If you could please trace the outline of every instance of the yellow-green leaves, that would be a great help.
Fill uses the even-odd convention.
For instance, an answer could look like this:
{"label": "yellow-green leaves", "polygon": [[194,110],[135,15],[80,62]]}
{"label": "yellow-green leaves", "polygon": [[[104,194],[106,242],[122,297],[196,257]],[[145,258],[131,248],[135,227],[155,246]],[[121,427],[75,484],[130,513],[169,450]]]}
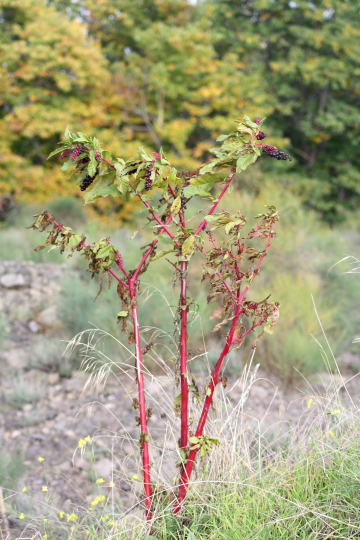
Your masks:
{"label": "yellow-green leaves", "polygon": [[181,208],[181,197],[179,196],[177,197],[176,197],[171,206],[171,214],[175,214],[174,215],[178,214]]}
{"label": "yellow-green leaves", "polygon": [[199,437],[195,436],[191,436],[193,437],[189,437],[189,442],[192,446],[191,445],[190,450],[200,450],[200,454],[203,459],[212,448],[214,446],[219,446],[221,442],[217,439],[208,437],[209,436],[201,436]]}
{"label": "yellow-green leaves", "polygon": [[182,246],[182,253],[183,257],[185,260],[189,260],[194,252],[195,248],[195,237],[193,236],[189,236],[184,242]]}

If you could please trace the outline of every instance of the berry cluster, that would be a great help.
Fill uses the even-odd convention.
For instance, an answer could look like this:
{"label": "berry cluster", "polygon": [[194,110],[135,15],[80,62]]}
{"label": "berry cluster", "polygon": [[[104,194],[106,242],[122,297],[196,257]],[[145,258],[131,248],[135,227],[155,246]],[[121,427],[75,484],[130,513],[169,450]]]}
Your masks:
{"label": "berry cluster", "polygon": [[277,147],[270,145],[264,145],[263,147],[263,151],[270,157],[272,157],[278,160],[287,160],[292,161],[292,160],[291,156],[283,152],[279,151]]}
{"label": "berry cluster", "polygon": [[60,160],[62,160],[66,158],[72,151],[72,148],[70,148],[66,150],[60,155]]}
{"label": "berry cluster", "polygon": [[98,174],[98,172],[97,171],[93,177],[89,176],[91,175],[86,175],[81,185],[80,184],[80,189],[81,191],[85,191],[92,183]]}
{"label": "berry cluster", "polygon": [[256,136],[257,140],[263,140],[266,136],[267,138],[267,133],[261,132],[263,131],[259,131],[259,132]]}
{"label": "berry cluster", "polygon": [[130,170],[129,170],[127,174],[135,174],[137,171],[138,166],[142,163],[141,162],[137,162],[132,164],[134,168]]}
{"label": "berry cluster", "polygon": [[85,148],[83,146],[79,145],[74,149],[74,150],[71,155],[71,160],[74,161],[78,158],[78,156],[84,152]]}
{"label": "berry cluster", "polygon": [[146,168],[145,187],[144,189],[146,190],[150,190],[152,186],[152,181],[151,176],[154,165],[153,164],[149,164]]}

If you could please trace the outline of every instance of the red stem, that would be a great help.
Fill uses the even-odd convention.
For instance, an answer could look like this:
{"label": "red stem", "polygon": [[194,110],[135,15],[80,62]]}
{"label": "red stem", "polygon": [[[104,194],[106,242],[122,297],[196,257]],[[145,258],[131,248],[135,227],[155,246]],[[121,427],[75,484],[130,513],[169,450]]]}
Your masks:
{"label": "red stem", "polygon": [[[221,354],[211,377],[211,381],[207,389],[207,393],[195,435],[197,437],[201,437],[205,426],[213,399],[215,388],[220,380],[220,374],[223,363],[227,356],[232,345],[234,335],[239,318],[241,309],[240,298],[240,288],[238,291],[238,298],[239,302],[236,309],[235,316],[232,323],[230,331],[227,338],[226,344]],[[189,482],[194,466],[198,448],[190,450],[186,465],[183,469],[181,476],[181,481],[176,505],[173,512],[176,514],[181,510],[182,503],[186,496],[188,489]]]}
{"label": "red stem", "polygon": [[187,304],[187,282],[186,275],[188,266],[188,262],[181,262],[181,272],[182,276],[181,281],[181,306],[187,306],[181,309],[181,325],[180,348],[180,365],[181,387],[181,428],[180,447],[186,451],[188,445],[189,429],[189,399],[188,376],[188,332],[187,328],[188,324],[188,317],[189,307]]}
{"label": "red stem", "polygon": [[[212,215],[215,211],[220,202],[226,193],[232,182],[236,174],[236,170],[233,170],[231,175],[230,176],[228,181],[224,187],[217,201],[210,210],[207,215]],[[204,219],[201,223],[198,228],[194,234],[195,237],[204,229],[207,223],[206,219]]]}
{"label": "red stem", "polygon": [[137,287],[137,283],[131,287],[131,297],[133,301],[132,312],[136,350],[136,368],[138,387],[140,417],[141,439],[143,463],[143,476],[145,496],[146,512],[146,518],[148,521],[152,519],[152,512],[151,508],[152,504],[151,467],[148,441],[149,433],[147,422],[144,373],[143,366],[143,359],[140,336],[140,331],[138,321],[138,312],[135,304],[138,290]]}
{"label": "red stem", "polygon": [[[213,372],[211,377],[211,381],[208,386],[202,412],[200,417],[195,435],[197,437],[201,437],[203,433],[214,396],[215,389],[220,380],[221,369],[226,358],[232,346],[238,340],[234,340],[234,336],[239,319],[244,310],[242,304],[246,297],[250,286],[248,285],[241,295],[240,286],[237,292],[237,304],[235,310],[235,314],[227,338],[226,343]],[[175,515],[180,512],[184,500],[187,494],[189,483],[194,466],[197,453],[200,448],[195,448],[190,450],[186,464],[182,471],[177,502],[174,508]],[[266,254],[270,246],[274,234],[272,228],[274,224],[274,220],[272,220],[268,240],[264,254],[260,259],[254,273],[254,278],[258,275]],[[244,333],[241,337],[245,337],[249,333],[255,328],[264,322],[267,318],[264,319]]]}

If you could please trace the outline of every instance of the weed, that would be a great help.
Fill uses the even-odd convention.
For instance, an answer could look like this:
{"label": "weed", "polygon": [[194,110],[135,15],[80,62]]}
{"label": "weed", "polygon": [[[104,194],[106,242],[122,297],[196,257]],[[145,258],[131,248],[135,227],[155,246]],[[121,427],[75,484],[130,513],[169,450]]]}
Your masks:
{"label": "weed", "polygon": [[[97,139],[67,130],[61,146],[50,155],[60,154],[63,171],[72,170],[71,175],[85,194],[85,203],[92,203],[109,195],[126,200],[137,196],[146,209],[148,223],[153,229],[153,239],[141,248],[142,254],[134,269],[130,267],[117,247],[107,237],[89,245],[84,235],[74,233],[72,229],[63,225],[48,211],[38,214],[31,228],[49,232],[44,244],[37,247],[35,252],[48,247],[69,253],[69,258],[79,251],[87,261],[89,274],[101,277],[98,297],[107,282],[109,290],[114,279],[117,283],[117,294],[121,307],[116,317],[128,339],[129,345],[135,347],[135,367],[138,396],[133,402],[140,415],[135,419],[140,428],[139,446],[141,455],[147,521],[153,519],[153,492],[149,446],[150,438],[148,423],[152,411],[147,408],[144,369],[147,354],[157,346],[154,338],[144,344],[140,318],[139,304],[142,276],[155,261],[164,257],[174,275],[173,283],[178,285],[179,299],[174,308],[174,330],[173,345],[176,351],[175,378],[179,391],[174,404],[175,412],[180,418],[180,481],[174,509],[176,515],[182,509],[198,454],[204,459],[220,442],[204,433],[216,388],[220,384],[227,385],[222,371],[230,352],[240,348],[248,335],[253,335],[253,349],[265,332],[271,334],[279,319],[279,303],[269,301],[270,294],[257,301],[248,299],[248,293],[261,270],[275,235],[274,227],[279,218],[276,208],[272,205],[256,216],[254,226],[244,234],[247,220],[239,210],[233,214],[219,207],[226,195],[233,189],[236,175],[253,163],[264,153],[280,160],[292,159],[277,148],[258,141],[264,138],[259,117],[255,123],[245,116],[237,123],[236,132],[218,137],[222,145],[212,150],[215,157],[211,162],[197,170],[180,173],[172,166],[161,151],[150,156],[141,147],[136,158],[112,161],[110,153],[102,149]],[[190,371],[189,354],[189,327],[198,308],[189,288],[189,271],[194,261],[195,252],[203,256],[202,273],[197,266],[198,283],[205,281],[208,285],[207,302],[219,301],[210,318],[218,320],[212,332],[227,331],[219,357],[203,392],[203,406],[196,426],[190,434],[192,396],[199,402],[202,397],[195,378]],[[188,206],[194,197],[208,198],[211,202],[210,209],[197,225],[188,224],[196,215],[189,217]],[[217,183],[222,188],[215,199],[210,193]],[[101,379],[106,376],[106,368],[100,366]]]}

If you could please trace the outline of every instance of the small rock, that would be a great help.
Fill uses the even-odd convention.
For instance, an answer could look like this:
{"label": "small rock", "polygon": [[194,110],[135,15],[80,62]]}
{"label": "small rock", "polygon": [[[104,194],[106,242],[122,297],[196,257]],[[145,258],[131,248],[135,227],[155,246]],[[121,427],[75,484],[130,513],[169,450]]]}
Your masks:
{"label": "small rock", "polygon": [[54,424],[53,428],[58,431],[63,431],[65,428],[65,423],[60,422],[55,424]]}
{"label": "small rock", "polygon": [[57,466],[57,469],[62,470],[60,471],[66,472],[70,471],[72,468],[72,466],[70,462],[69,461],[65,461]]}
{"label": "small rock", "polygon": [[40,433],[33,433],[31,436],[31,438],[37,440],[42,441],[46,440],[46,436],[44,434]]}
{"label": "small rock", "polygon": [[75,456],[74,461],[74,467],[78,469],[82,469],[86,470],[87,469],[91,469],[91,465],[89,461],[88,460],[84,458],[79,456]]}
{"label": "small rock", "polygon": [[23,411],[25,412],[29,412],[33,409],[33,405],[29,403],[27,404],[25,404],[22,408]]}
{"label": "small rock", "polygon": [[14,439],[20,436],[21,435],[21,431],[17,430],[14,430],[11,435],[11,438]]}
{"label": "small rock", "polygon": [[17,348],[16,349],[12,349],[3,353],[3,356],[10,367],[17,369],[22,369],[28,366],[29,362],[29,357],[28,352],[23,349]]}
{"label": "small rock", "polygon": [[40,331],[40,327],[36,321],[30,321],[28,325],[29,329],[32,333],[38,333]]}
{"label": "small rock", "polygon": [[24,276],[21,274],[16,274],[10,273],[8,274],[4,274],[0,279],[0,283],[3,287],[10,288],[24,287],[26,284]]}
{"label": "small rock", "polygon": [[59,321],[57,316],[56,307],[57,306],[53,305],[39,313],[38,317],[37,315],[37,320],[40,325],[46,328],[48,328],[55,327],[59,325]]}
{"label": "small rock", "polygon": [[60,377],[59,373],[50,373],[48,376],[48,381],[50,385],[55,385],[59,382],[60,378]]}
{"label": "small rock", "polygon": [[113,463],[110,459],[106,458],[102,458],[94,464],[94,468],[97,474],[101,477],[105,478],[109,478],[110,477],[113,470]]}

